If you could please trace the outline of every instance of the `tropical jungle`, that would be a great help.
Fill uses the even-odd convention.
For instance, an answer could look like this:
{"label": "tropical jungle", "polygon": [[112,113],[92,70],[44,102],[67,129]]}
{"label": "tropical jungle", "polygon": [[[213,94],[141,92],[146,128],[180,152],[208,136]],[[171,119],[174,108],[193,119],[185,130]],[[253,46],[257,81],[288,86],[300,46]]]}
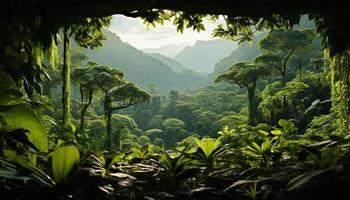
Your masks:
{"label": "tropical jungle", "polygon": [[220,0],[87,0],[5,1],[0,2],[0,192],[2,199],[65,199],[206,200],[292,200],[349,199],[350,169],[350,25],[346,19],[350,12],[350,2],[342,1],[262,0],[238,1]]}

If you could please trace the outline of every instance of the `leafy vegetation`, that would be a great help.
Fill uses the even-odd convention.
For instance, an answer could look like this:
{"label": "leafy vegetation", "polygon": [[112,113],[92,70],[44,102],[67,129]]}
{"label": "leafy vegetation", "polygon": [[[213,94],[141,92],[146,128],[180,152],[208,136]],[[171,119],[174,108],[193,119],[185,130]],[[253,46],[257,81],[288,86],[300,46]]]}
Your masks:
{"label": "leafy vegetation", "polygon": [[[63,20],[52,21],[34,17],[24,20],[0,19],[0,85],[0,191],[3,196],[15,199],[276,199],[288,200],[301,199],[348,199],[347,187],[350,183],[349,162],[350,144],[349,129],[349,56],[348,43],[340,44],[344,37],[341,32],[333,31],[333,18],[314,14],[310,16],[323,40],[323,50],[312,29],[291,29],[300,19],[299,12],[293,14],[260,16],[223,16],[224,23],[214,30],[213,36],[241,41],[252,41],[255,45],[251,55],[243,56],[245,61],[224,59],[231,67],[219,66],[215,83],[210,82],[207,86],[183,91],[171,90],[168,95],[162,95],[155,84],[150,83],[141,88],[126,78],[128,72],[113,66],[107,66],[108,62],[92,60],[88,52],[72,46],[91,48],[101,46],[104,35],[103,27],[109,27],[111,17],[84,18],[63,16]],[[143,13],[123,11],[125,15],[142,16],[149,26],[172,18],[179,32],[188,27],[198,31],[204,30],[203,19],[206,15],[171,11],[145,9]],[[254,40],[254,30],[264,32],[258,37]],[[211,16],[212,21],[218,20],[220,16]],[[57,56],[60,49],[63,55],[61,59]],[[64,44],[58,44],[62,35]]]}

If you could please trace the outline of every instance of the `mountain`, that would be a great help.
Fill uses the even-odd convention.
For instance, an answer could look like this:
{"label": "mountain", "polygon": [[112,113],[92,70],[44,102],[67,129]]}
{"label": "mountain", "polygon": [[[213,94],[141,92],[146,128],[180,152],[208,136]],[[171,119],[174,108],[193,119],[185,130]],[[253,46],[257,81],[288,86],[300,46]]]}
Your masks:
{"label": "mountain", "polygon": [[[267,35],[267,33],[265,32],[260,32],[256,34],[254,39],[250,45],[248,42],[245,42],[241,45],[228,56],[224,58],[217,63],[216,62],[214,70],[211,76],[215,77],[220,74],[223,73],[230,67],[235,63],[242,61],[252,62],[260,53],[259,48],[259,41]],[[315,26],[314,21],[307,19],[309,18],[305,15],[301,17],[301,18],[298,25],[295,26],[294,29],[299,30],[307,29],[311,29],[315,28]],[[319,50],[321,49],[321,43],[319,38],[317,38],[314,42],[314,49]]]}
{"label": "mountain", "polygon": [[141,50],[147,53],[157,53],[168,57],[173,58],[189,44],[170,44],[156,48],[147,48]]}
{"label": "mountain", "polygon": [[90,50],[85,50],[85,53],[93,60],[103,64],[113,66],[123,70],[126,79],[134,82],[142,87],[150,83],[156,84],[158,89],[164,94],[169,92],[169,90],[178,90],[192,88],[200,85],[205,81],[204,77],[198,74],[190,73],[178,73],[174,71],[170,67],[160,60],[149,55],[125,43],[115,34],[106,30],[105,35],[107,39],[101,48]]}
{"label": "mountain", "polygon": [[155,53],[150,53],[152,54],[148,54],[151,56],[158,59],[164,63],[168,66],[174,71],[176,72],[180,72],[186,69],[187,69],[184,65],[176,60],[173,59],[165,56],[161,54]]}
{"label": "mountain", "polygon": [[231,41],[223,40],[211,40],[209,41],[198,41],[192,46],[187,47],[183,49],[180,53],[175,56],[175,59],[190,69],[202,73],[210,73],[214,70],[214,65],[223,58],[229,55],[236,47],[236,43]]}
{"label": "mountain", "polygon": [[250,62],[260,54],[259,47],[259,41],[264,37],[265,37],[266,33],[258,33],[250,45],[247,41],[242,44],[236,49],[228,56],[224,58],[217,63],[215,65],[214,72],[213,70],[212,76],[216,77],[218,75],[225,72],[225,71],[235,63],[242,61],[245,61]]}

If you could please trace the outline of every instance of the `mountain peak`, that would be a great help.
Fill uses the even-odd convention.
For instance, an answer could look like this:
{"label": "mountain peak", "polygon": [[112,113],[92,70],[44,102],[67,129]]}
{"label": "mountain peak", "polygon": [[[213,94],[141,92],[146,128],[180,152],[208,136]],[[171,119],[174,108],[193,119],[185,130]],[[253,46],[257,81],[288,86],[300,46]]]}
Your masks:
{"label": "mountain peak", "polygon": [[[169,66],[169,62],[166,60],[163,61],[159,58],[150,55],[122,41],[116,34],[106,30],[106,40],[103,47],[91,50],[89,49],[85,50],[86,54],[93,60],[105,65],[113,66],[117,66],[124,72],[126,79],[134,82],[142,87],[149,83],[155,83],[160,91],[160,92],[164,94],[169,92],[169,90],[176,90],[187,89],[191,87],[195,87],[201,84],[205,81],[203,77],[197,74],[191,73],[183,73],[173,69],[174,66]],[[179,62],[175,63],[176,67],[184,67]],[[175,62],[174,60],[169,60]]]}

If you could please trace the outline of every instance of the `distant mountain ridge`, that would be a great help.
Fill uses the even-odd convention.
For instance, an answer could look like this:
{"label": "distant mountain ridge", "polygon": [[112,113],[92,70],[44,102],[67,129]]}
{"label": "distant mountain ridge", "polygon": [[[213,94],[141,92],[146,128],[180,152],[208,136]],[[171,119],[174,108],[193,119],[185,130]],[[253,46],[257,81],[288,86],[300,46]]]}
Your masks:
{"label": "distant mountain ridge", "polygon": [[150,54],[155,53],[163,55],[170,58],[173,58],[186,47],[190,45],[183,43],[185,44],[170,44],[166,45],[156,48],[150,48],[140,49],[143,51]]}
{"label": "distant mountain ridge", "polygon": [[185,48],[175,56],[175,59],[190,69],[202,73],[210,73],[214,70],[214,65],[218,62],[223,58],[229,55],[237,47],[236,42],[225,40],[209,40],[207,41],[197,41],[194,45]]}
{"label": "distant mountain ridge", "polygon": [[[260,40],[266,36],[268,32],[258,32],[255,36],[255,37],[251,43],[245,42],[242,44],[228,56],[222,59],[218,62],[215,65],[215,67],[211,75],[213,79],[214,78],[218,75],[225,72],[226,70],[234,64],[238,62],[244,61],[247,62],[251,62],[261,53],[259,49],[259,44]],[[315,26],[313,21],[309,20],[307,16],[302,16],[302,17],[298,25],[297,25],[293,28],[299,30],[308,29],[313,29]],[[320,39],[318,39],[314,41],[314,47],[317,49],[321,49],[321,46]]]}
{"label": "distant mountain ridge", "polygon": [[222,73],[223,73],[230,67],[234,64],[238,62],[244,62],[242,61],[248,62],[252,62],[254,58],[255,58],[260,54],[259,47],[259,41],[264,37],[265,37],[266,33],[258,33],[250,45],[247,41],[242,44],[236,49],[228,56],[222,59],[217,63],[216,62],[215,67],[212,73],[213,76],[216,76]]}
{"label": "distant mountain ridge", "polygon": [[186,69],[189,69],[186,67],[181,63],[174,59],[170,58],[158,53],[150,53],[152,54],[147,54],[149,55],[160,60],[161,61],[171,68],[172,70],[176,72],[180,72]]}
{"label": "distant mountain ridge", "polygon": [[169,90],[179,90],[192,88],[201,85],[207,78],[194,73],[179,73],[174,71],[170,67],[160,60],[145,53],[125,43],[115,34],[109,31],[105,31],[106,41],[104,41],[103,47],[92,50],[85,50],[85,53],[93,60],[103,64],[119,68],[124,72],[126,79],[134,82],[142,87],[149,83],[155,83],[160,91],[164,94],[169,92]]}

